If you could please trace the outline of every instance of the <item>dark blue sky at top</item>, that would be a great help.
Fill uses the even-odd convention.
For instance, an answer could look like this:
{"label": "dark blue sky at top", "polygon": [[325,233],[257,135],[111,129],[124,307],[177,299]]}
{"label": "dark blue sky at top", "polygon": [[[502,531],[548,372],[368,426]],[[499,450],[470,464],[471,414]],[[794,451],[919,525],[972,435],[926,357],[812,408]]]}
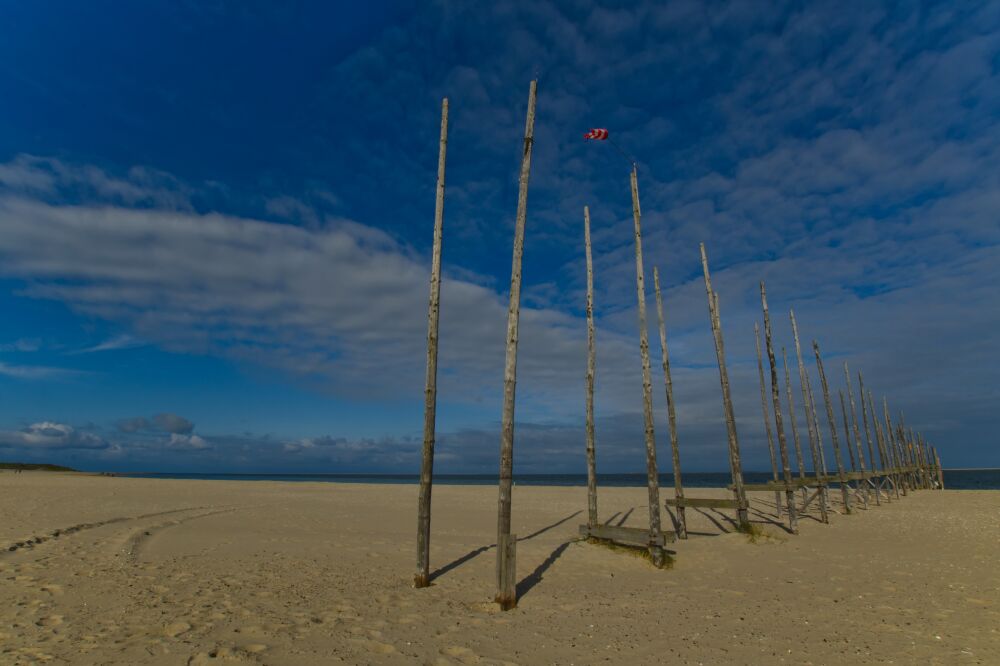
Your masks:
{"label": "dark blue sky at top", "polygon": [[[836,362],[849,361],[903,410],[926,417],[927,435],[954,448],[954,464],[1000,464],[995,447],[996,361],[975,361],[995,345],[997,232],[1000,14],[992,3],[891,3],[848,7],[835,3],[494,3],[56,3],[0,3],[0,273],[8,324],[1,338],[0,458],[68,459],[97,469],[412,471],[419,442],[426,284],[441,97],[450,98],[442,349],[441,461],[444,471],[493,470],[511,237],[528,81],[539,78],[538,118],[529,204],[519,411],[524,471],[577,471],[582,463],[582,206],[593,208],[599,341],[599,408],[607,471],[641,470],[634,279],[626,163],[609,145],[583,142],[586,129],[606,126],[639,163],[648,271],[658,264],[663,276],[684,437],[693,469],[720,469],[721,415],[696,248],[706,241],[720,291],[749,467],[764,466],[752,336],[757,280],[767,279],[779,344],[790,345],[785,312],[792,306]],[[179,431],[121,426],[127,419],[173,413],[195,425]]]}

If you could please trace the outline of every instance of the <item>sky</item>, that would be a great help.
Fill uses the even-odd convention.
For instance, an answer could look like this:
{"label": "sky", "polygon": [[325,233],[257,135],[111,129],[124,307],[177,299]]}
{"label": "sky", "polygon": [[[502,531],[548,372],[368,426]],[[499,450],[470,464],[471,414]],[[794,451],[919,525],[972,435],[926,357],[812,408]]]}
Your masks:
{"label": "sky", "polygon": [[597,344],[596,431],[599,472],[642,472],[645,466],[634,244],[627,162],[609,144],[581,139],[589,128],[602,127],[638,162],[657,445],[663,472],[670,469],[665,397],[651,275],[660,272],[684,470],[726,471],[726,430],[698,247],[705,243],[720,307],[744,469],[769,470],[754,343],[754,323],[761,320],[759,282],[766,282],[778,362],[788,348],[800,436],[806,432],[788,312],[794,308],[814,389],[820,396],[811,342],[819,341],[836,406],[847,362],[879,399],[937,446],[946,467],[999,467],[1000,189],[1000,4],[993,2],[593,2],[397,3],[75,2],[0,4],[0,460],[45,461],[91,470],[189,472],[418,472],[422,435],[428,292],[441,99],[450,103],[444,229],[436,472],[489,474],[497,471],[507,305],[517,190],[529,81],[539,84],[525,240],[514,459],[516,473],[583,473],[586,337],[583,205],[592,213]]}

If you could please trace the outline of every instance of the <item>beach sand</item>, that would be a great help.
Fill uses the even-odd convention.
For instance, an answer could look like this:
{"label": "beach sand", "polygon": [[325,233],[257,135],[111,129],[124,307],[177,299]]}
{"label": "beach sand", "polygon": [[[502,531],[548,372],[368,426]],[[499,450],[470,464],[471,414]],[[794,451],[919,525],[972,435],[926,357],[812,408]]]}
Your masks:
{"label": "beach sand", "polygon": [[[585,522],[586,488],[515,487],[514,508],[520,600],[518,608],[502,614],[494,604],[496,488],[488,486],[437,486],[434,491],[431,588],[412,589],[417,486],[135,479],[38,472],[0,475],[0,663],[159,664],[264,663],[574,664],[617,663],[750,664],[1000,664],[1000,491],[926,491],[849,516],[833,515],[829,526],[805,517],[798,537],[789,535],[773,521],[773,494],[753,496],[754,517],[769,535],[751,544],[720,511],[691,512],[692,539],[674,544],[674,568],[657,571],[644,559],[577,540],[578,524]],[[598,495],[601,518],[640,527],[647,518],[644,488],[606,488]],[[721,491],[691,490],[688,496],[720,496]]]}

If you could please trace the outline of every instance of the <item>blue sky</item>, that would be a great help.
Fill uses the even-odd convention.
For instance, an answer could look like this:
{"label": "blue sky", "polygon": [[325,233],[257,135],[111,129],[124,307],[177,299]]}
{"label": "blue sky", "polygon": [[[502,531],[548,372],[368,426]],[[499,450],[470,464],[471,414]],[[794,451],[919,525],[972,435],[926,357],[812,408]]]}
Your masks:
{"label": "blue sky", "polygon": [[[609,146],[580,139],[590,127],[606,127],[639,161],[647,274],[658,265],[664,286],[682,452],[687,470],[725,470],[725,429],[697,250],[705,241],[720,299],[745,467],[766,469],[752,326],[761,317],[757,281],[766,279],[777,345],[792,345],[787,310],[794,307],[805,341],[820,341],[834,389],[843,387],[843,361],[940,448],[946,466],[1000,466],[997,440],[1000,225],[1000,7],[995,3],[774,3],[736,2],[596,3],[240,3],[189,2],[0,3],[0,301],[0,459],[42,460],[105,470],[416,472],[420,447],[427,289],[441,97],[450,99],[442,311],[438,471],[489,472],[496,470],[510,251],[528,81],[539,78],[538,119],[528,207],[515,464],[521,472],[582,472],[585,340],[582,206],[591,205],[594,230],[598,365],[598,458],[602,471],[642,471],[644,464],[633,255],[627,165]],[[653,327],[654,404],[662,461],[669,461],[658,345]]]}

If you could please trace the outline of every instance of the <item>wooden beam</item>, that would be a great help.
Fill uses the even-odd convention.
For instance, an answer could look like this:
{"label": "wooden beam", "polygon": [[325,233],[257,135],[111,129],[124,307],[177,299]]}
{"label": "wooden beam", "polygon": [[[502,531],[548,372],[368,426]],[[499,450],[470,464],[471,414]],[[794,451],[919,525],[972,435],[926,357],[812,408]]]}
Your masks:
{"label": "wooden beam", "polygon": [[[622,544],[640,547],[656,548],[662,550],[665,545],[676,540],[675,534],[670,531],[662,531],[652,534],[647,529],[621,526],[599,525],[592,527],[585,525],[580,525],[579,530],[580,535],[589,538],[603,539]],[[657,566],[663,566],[662,562],[658,564],[653,563]]]}
{"label": "wooden beam", "polygon": [[700,498],[695,498],[686,497],[682,498],[669,498],[665,500],[665,505],[681,508],[687,507],[696,508],[723,508],[734,509],[738,508],[737,502],[732,499]]}
{"label": "wooden beam", "polygon": [[433,466],[436,420],[436,395],[440,290],[440,272],[442,239],[448,118],[448,98],[442,100],[438,164],[428,318],[427,356],[425,382],[424,431],[418,503],[417,562],[414,584],[418,589],[430,585],[429,573],[429,560]]}
{"label": "wooden beam", "polygon": [[[859,423],[857,413],[856,405],[853,393],[851,378],[846,360],[844,364],[845,377],[845,381],[852,420],[854,438],[857,452],[860,471],[865,472],[867,468],[862,446]],[[867,509],[869,492],[866,486],[865,491],[865,504]]]}
{"label": "wooden beam", "polygon": [[510,533],[511,520],[513,440],[517,351],[523,246],[535,116],[537,81],[533,80],[530,84],[525,133],[520,174],[512,264],[510,297],[508,315],[504,377],[504,392],[502,418],[498,512],[498,531],[497,586],[496,601],[504,611],[516,606],[516,584],[512,584],[516,542]]}

